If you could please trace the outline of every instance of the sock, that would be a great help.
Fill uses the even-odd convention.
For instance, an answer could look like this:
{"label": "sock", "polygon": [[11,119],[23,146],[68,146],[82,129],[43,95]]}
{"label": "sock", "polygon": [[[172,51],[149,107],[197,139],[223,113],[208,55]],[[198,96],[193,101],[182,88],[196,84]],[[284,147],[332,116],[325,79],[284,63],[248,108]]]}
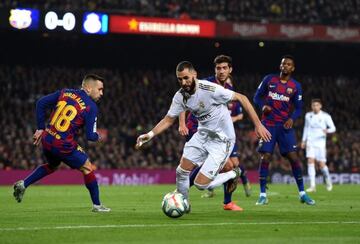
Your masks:
{"label": "sock", "polygon": [[308,174],[310,182],[310,187],[314,188],[315,186],[315,179],[316,173],[315,168],[315,164],[308,164]]}
{"label": "sock", "polygon": [[184,195],[184,196],[187,200],[189,197],[189,193],[190,181],[189,177],[190,175],[190,171],[185,170],[178,166],[176,170],[176,181],[177,191]]}
{"label": "sock", "polygon": [[92,172],[86,175],[84,175],[84,180],[86,187],[89,191],[93,205],[102,205],[100,204],[99,195],[99,190],[97,180],[95,175],[93,171]]}
{"label": "sock", "polygon": [[227,184],[230,182],[226,182],[223,184],[224,192],[224,202],[222,203],[226,204],[230,203],[232,200],[232,193],[230,193],[226,190],[227,188]]}
{"label": "sock", "polygon": [[239,167],[241,170],[240,178],[242,182],[243,185],[246,185],[248,183],[248,179],[246,175],[245,167],[241,164]]}
{"label": "sock", "polygon": [[262,193],[266,193],[266,187],[267,179],[269,172],[269,162],[262,159],[260,161],[259,174],[260,192]]}
{"label": "sock", "polygon": [[225,182],[236,177],[236,173],[232,170],[227,172],[218,174],[215,178],[207,187],[207,189],[213,189],[221,185]]}
{"label": "sock", "polygon": [[325,165],[321,170],[321,171],[326,179],[329,181],[331,180],[330,177],[329,170],[327,166]]}
{"label": "sock", "polygon": [[49,166],[49,164],[44,164],[39,166],[24,180],[24,184],[26,188],[27,187],[32,184],[36,182],[46,176],[54,172],[56,170],[51,169]]}
{"label": "sock", "polygon": [[304,191],[299,191],[299,196],[301,197],[307,193]]}
{"label": "sock", "polygon": [[191,171],[190,176],[190,181],[189,183],[191,188],[194,184],[194,181],[197,175],[200,170],[201,167],[199,167],[195,168],[195,169]]}
{"label": "sock", "polygon": [[304,185],[303,181],[302,172],[301,164],[299,160],[295,160],[297,161],[290,161],[292,169],[293,175],[295,179],[298,189],[299,192],[303,192],[304,190]]}

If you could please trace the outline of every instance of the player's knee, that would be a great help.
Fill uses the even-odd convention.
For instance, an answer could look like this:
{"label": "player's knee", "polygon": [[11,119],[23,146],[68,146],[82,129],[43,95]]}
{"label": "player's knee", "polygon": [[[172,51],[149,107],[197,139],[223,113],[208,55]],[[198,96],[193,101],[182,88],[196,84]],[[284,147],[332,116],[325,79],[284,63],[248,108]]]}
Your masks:
{"label": "player's knee", "polygon": [[266,153],[261,156],[261,160],[266,161],[270,161],[271,159],[271,154],[267,153]]}
{"label": "player's knee", "polygon": [[87,161],[86,161],[83,166],[79,169],[82,173],[86,175],[89,174],[94,171],[91,162]]}
{"label": "player's knee", "polygon": [[184,169],[179,165],[176,169],[176,175],[179,176],[189,176],[191,171],[186,170]]}
{"label": "player's knee", "polygon": [[232,163],[228,163],[223,167],[222,172],[227,172],[233,170],[234,166],[233,167]]}
{"label": "player's knee", "polygon": [[202,191],[202,190],[206,190],[208,188],[208,184],[201,184],[196,181],[195,180],[194,184],[196,188]]}

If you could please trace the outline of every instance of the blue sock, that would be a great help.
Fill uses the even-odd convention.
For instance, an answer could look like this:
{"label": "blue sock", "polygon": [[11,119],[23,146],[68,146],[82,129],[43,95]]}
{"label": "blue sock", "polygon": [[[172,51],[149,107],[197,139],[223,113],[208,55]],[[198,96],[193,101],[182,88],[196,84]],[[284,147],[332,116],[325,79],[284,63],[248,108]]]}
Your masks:
{"label": "blue sock", "polygon": [[248,183],[248,179],[246,175],[245,167],[241,164],[239,167],[241,170],[240,178],[242,182],[243,186],[244,185]]}
{"label": "blue sock", "polygon": [[304,185],[303,181],[302,172],[301,164],[299,160],[295,160],[297,161],[290,161],[292,169],[292,172],[294,177],[296,181],[296,182],[299,192],[304,191]]}
{"label": "blue sock", "polygon": [[227,192],[227,186],[228,182],[226,182],[223,184],[224,190],[224,204],[227,204],[231,202],[232,200],[232,193]]}
{"label": "blue sock", "polygon": [[89,191],[93,204],[98,205],[100,205],[99,194],[99,190],[97,181],[94,172],[92,172],[84,176],[85,185]]}
{"label": "blue sock", "polygon": [[39,166],[24,180],[24,186],[27,187],[32,184],[36,182],[46,176],[54,172],[54,170],[50,169],[48,164],[44,164]]}
{"label": "blue sock", "polygon": [[260,192],[262,193],[266,193],[266,187],[267,179],[269,171],[269,162],[264,160],[262,160],[260,161],[259,174]]}
{"label": "blue sock", "polygon": [[194,181],[196,177],[196,176],[198,173],[201,167],[198,167],[194,169],[190,174],[190,187],[194,185]]}

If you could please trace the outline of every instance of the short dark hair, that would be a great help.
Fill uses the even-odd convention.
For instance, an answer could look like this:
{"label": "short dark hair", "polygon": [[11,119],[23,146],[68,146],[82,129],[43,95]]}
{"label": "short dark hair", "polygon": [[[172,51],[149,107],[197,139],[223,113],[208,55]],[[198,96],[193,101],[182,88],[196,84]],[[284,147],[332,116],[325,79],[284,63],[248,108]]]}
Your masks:
{"label": "short dark hair", "polygon": [[98,75],[94,74],[86,74],[83,79],[83,83],[91,80],[94,81],[98,80],[102,82],[104,82],[104,78]]}
{"label": "short dark hair", "polygon": [[215,67],[217,64],[224,63],[228,63],[228,66],[231,67],[232,67],[232,58],[230,56],[224,55],[219,55],[215,57],[214,62]]}
{"label": "short dark hair", "polygon": [[314,98],[311,100],[311,104],[316,103],[316,102],[322,104],[321,99],[319,98]]}
{"label": "short dark hair", "polygon": [[188,71],[194,70],[195,70],[195,69],[192,63],[188,61],[183,61],[181,62],[177,65],[176,70],[177,72],[181,72],[185,70],[183,69],[187,69],[186,68],[190,70]]}
{"label": "short dark hair", "polygon": [[294,56],[287,54],[285,55],[284,56],[283,54],[282,59],[291,59],[295,65],[295,60]]}

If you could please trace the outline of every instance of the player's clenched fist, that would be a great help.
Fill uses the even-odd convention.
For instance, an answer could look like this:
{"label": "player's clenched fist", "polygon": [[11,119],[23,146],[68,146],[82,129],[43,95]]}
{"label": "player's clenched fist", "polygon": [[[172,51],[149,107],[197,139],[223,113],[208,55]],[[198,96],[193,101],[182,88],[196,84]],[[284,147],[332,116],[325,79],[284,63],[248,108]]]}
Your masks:
{"label": "player's clenched fist", "polygon": [[272,109],[270,106],[266,105],[264,105],[262,109],[263,114],[266,115],[271,114],[269,113],[273,110]]}
{"label": "player's clenched fist", "polygon": [[154,132],[152,131],[149,132],[145,134],[140,135],[137,139],[137,144],[136,142],[135,148],[138,149],[145,143],[151,140],[154,136]]}

